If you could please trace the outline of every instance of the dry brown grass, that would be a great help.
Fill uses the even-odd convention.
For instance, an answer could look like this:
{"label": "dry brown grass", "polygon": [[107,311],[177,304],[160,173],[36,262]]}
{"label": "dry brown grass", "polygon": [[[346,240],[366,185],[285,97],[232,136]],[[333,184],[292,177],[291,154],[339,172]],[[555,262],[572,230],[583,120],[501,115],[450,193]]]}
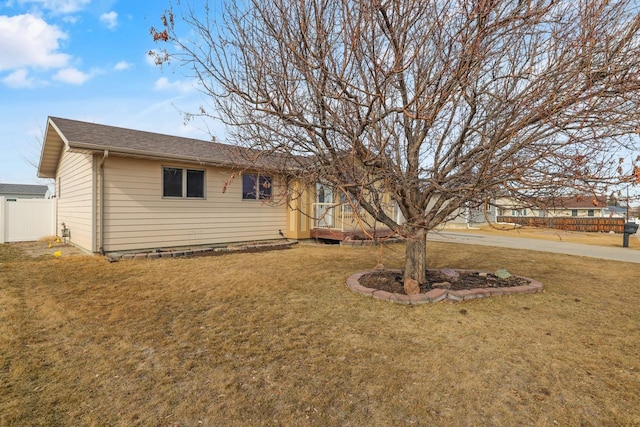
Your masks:
{"label": "dry brown grass", "polygon": [[203,258],[121,262],[110,264],[101,258],[75,257],[25,259],[16,255],[14,246],[0,245],[0,425],[354,425],[640,425],[640,287],[640,264],[628,264],[543,253],[429,242],[429,266],[495,270],[504,267],[517,274],[538,278],[546,285],[545,293],[421,306],[402,306],[353,294],[343,283],[350,273],[373,267],[380,258],[387,267],[401,267],[403,247],[398,245],[378,249],[304,246],[284,251]]}
{"label": "dry brown grass", "polygon": [[[622,247],[623,241],[623,234],[597,233],[576,232],[544,228],[532,227],[515,227],[511,225],[497,224],[491,227],[487,226],[479,227],[479,229],[456,229],[451,231],[481,234],[490,234],[508,237],[519,237],[539,239],[553,241],[559,241],[608,247]],[[630,249],[640,250],[640,240],[637,235],[630,235],[629,244]]]}

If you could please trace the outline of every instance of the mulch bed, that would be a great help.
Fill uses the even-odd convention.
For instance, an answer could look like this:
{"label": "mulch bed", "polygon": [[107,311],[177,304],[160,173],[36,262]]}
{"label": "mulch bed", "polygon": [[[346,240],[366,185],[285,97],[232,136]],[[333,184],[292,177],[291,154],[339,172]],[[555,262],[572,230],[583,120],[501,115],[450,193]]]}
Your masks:
{"label": "mulch bed", "polygon": [[[439,270],[427,270],[427,283],[420,285],[420,293],[425,293],[433,289],[445,287],[450,290],[465,290],[485,288],[514,287],[524,285],[528,285],[529,281],[524,278],[516,276],[512,276],[507,278],[501,278],[492,273],[458,271],[458,277],[453,278],[444,274]],[[403,284],[403,275],[401,271],[375,271],[364,275],[359,278],[359,284],[368,288],[386,291],[392,293],[405,294]]]}

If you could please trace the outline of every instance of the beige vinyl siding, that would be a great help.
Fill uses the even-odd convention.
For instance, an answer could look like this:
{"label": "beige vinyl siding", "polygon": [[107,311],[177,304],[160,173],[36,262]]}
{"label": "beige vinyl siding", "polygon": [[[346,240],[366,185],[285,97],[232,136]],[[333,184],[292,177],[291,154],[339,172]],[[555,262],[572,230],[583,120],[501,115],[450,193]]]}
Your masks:
{"label": "beige vinyl siding", "polygon": [[93,221],[95,201],[94,192],[93,156],[89,154],[70,152],[64,149],[58,167],[56,183],[58,234],[63,222],[70,231],[70,241],[75,245],[88,251],[95,252],[94,234],[95,230]]}
{"label": "beige vinyl siding", "polygon": [[[594,207],[593,209],[589,208],[575,208],[577,211],[577,217],[589,217],[588,213],[590,209],[594,211],[593,217],[603,217],[604,215],[601,208]],[[549,210],[549,216],[556,217],[571,217],[573,214],[573,208],[567,208],[565,209],[561,209]]]}
{"label": "beige vinyl siding", "polygon": [[[242,179],[238,174],[223,193],[224,183],[231,178],[231,172],[225,169],[177,163],[135,159],[111,156],[105,163],[104,249],[108,252],[199,245],[204,245],[280,238],[278,230],[286,230],[286,207],[280,204],[275,206],[257,201],[242,200]],[[162,166],[205,170],[205,199],[190,199],[162,198]]]}

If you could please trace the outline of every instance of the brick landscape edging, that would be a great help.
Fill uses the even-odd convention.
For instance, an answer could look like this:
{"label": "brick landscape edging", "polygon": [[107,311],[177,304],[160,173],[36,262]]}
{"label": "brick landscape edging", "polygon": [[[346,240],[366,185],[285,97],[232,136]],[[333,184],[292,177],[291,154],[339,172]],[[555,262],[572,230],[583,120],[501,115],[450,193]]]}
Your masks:
{"label": "brick landscape edging", "polygon": [[132,260],[186,257],[209,256],[233,253],[260,252],[267,251],[289,249],[298,242],[296,241],[285,241],[287,242],[266,243],[240,244],[216,247],[203,247],[180,249],[170,249],[158,251],[148,251],[136,253],[128,253],[117,256],[111,255],[116,260]]}
{"label": "brick landscape edging", "polygon": [[[445,300],[459,302],[474,299],[505,295],[518,294],[529,294],[542,292],[544,287],[542,283],[538,281],[527,277],[519,276],[514,276],[528,281],[529,285],[524,285],[509,287],[483,288],[477,288],[466,290],[433,289],[427,292],[414,295],[399,294],[365,287],[359,284],[359,280],[363,275],[375,272],[379,272],[379,270],[369,270],[356,273],[347,278],[346,284],[352,291],[375,298],[402,304],[416,304],[433,303]],[[478,270],[452,269],[443,269],[449,272],[483,272]],[[384,270],[390,272],[401,273],[402,270]],[[434,272],[439,271],[438,269],[430,269],[429,272]]]}

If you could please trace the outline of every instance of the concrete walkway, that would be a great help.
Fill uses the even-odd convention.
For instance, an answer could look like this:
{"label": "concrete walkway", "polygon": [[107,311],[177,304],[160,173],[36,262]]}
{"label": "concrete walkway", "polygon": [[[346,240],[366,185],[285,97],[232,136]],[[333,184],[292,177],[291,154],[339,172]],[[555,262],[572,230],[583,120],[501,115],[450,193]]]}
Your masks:
{"label": "concrete walkway", "polygon": [[[521,249],[564,254],[597,258],[618,261],[636,263],[640,263],[640,250],[621,247],[623,238],[620,234],[620,247],[606,247],[580,244],[557,241],[549,241],[537,239],[476,234],[451,231],[431,231],[428,235],[429,241],[469,244]],[[637,234],[630,236],[630,239],[634,239],[639,238]]]}

